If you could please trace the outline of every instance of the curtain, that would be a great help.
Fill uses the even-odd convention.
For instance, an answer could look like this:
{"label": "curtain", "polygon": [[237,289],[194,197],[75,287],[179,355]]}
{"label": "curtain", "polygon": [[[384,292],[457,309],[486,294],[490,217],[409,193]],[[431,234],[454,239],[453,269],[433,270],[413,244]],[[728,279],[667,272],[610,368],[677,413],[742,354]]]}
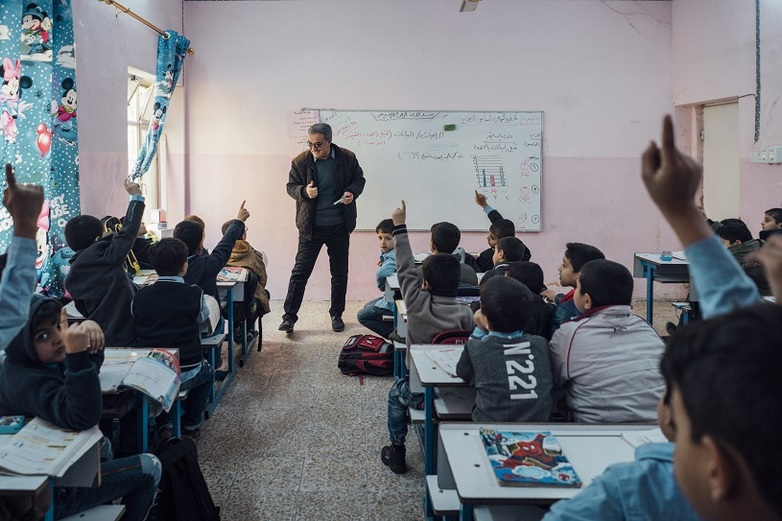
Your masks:
{"label": "curtain", "polygon": [[159,36],[156,73],[155,97],[152,116],[149,127],[131,175],[132,180],[138,179],[147,172],[154,158],[163,128],[170,100],[181,73],[190,43],[188,39],[171,30],[167,30],[165,35]]}
{"label": "curtain", "polygon": [[[40,184],[45,188],[45,202],[38,223],[38,254],[36,262],[40,289],[54,296],[63,294],[62,282],[67,270],[67,260],[74,253],[65,246],[64,227],[70,218],[80,213],[79,185],[76,68],[71,0],[3,0],[0,12],[0,71],[3,75],[0,90],[0,165],[12,163],[19,181]],[[12,220],[4,207],[0,216],[0,249],[6,250],[12,236]]]}

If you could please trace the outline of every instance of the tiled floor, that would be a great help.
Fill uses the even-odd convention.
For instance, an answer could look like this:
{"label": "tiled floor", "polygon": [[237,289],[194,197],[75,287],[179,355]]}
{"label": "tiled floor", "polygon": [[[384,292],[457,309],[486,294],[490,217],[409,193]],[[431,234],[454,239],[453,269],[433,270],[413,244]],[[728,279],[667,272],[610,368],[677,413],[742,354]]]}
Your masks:
{"label": "tiled floor", "polygon": [[[339,349],[349,335],[366,332],[354,319],[363,302],[349,302],[345,314],[346,330],[340,334],[331,332],[327,302],[305,302],[293,335],[289,337],[277,330],[281,315],[281,302],[275,300],[272,312],[264,318],[264,339],[262,353],[254,352],[237,376],[214,415],[205,424],[198,447],[201,466],[214,500],[222,509],[222,520],[229,521],[269,520],[363,520],[406,521],[423,519],[424,480],[422,455],[414,437],[408,437],[407,451],[408,473],[400,476],[394,474],[380,463],[379,450],[387,443],[386,400],[391,378],[342,376],[336,366]],[[655,306],[657,330],[664,331],[665,321],[673,319],[670,304],[659,303]],[[635,312],[644,317],[645,305],[641,302],[634,306]]]}

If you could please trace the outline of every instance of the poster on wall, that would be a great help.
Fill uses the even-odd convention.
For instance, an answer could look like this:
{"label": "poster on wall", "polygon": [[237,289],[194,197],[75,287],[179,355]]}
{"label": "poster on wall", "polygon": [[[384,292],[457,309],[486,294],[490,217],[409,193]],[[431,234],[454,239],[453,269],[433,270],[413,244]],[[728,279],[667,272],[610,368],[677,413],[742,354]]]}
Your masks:
{"label": "poster on wall", "polygon": [[[61,296],[64,291],[62,284],[72,252],[65,244],[64,229],[68,220],[80,213],[79,191],[76,62],[72,18],[71,0],[44,0],[33,3],[21,0],[3,0],[0,6],[0,71],[3,75],[0,90],[0,164],[11,163],[20,182],[40,184],[44,187],[45,200],[38,222],[38,253],[36,261],[39,290],[54,296]],[[0,251],[5,251],[12,239],[12,220],[7,210],[3,207],[0,216]]]}

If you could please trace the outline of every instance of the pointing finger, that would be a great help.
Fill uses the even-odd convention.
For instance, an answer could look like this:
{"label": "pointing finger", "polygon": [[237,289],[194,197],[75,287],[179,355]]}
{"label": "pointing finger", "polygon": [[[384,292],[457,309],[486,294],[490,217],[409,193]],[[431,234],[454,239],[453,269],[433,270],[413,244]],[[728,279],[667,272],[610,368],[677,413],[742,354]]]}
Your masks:
{"label": "pointing finger", "polygon": [[16,183],[15,174],[13,169],[10,163],[7,163],[5,167],[5,174],[9,189],[13,189],[16,187]]}
{"label": "pointing finger", "polygon": [[666,115],[663,122],[662,143],[662,161],[666,164],[672,164],[674,160],[676,150],[675,145],[673,126],[671,115]]}

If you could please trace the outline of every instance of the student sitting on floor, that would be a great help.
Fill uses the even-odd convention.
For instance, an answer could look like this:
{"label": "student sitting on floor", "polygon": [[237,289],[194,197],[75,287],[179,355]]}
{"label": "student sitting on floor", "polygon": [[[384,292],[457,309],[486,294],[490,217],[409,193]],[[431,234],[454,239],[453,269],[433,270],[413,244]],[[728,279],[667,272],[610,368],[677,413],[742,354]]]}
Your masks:
{"label": "student sitting on floor", "polygon": [[652,422],[656,420],[656,405],[664,390],[663,380],[659,368],[659,360],[664,348],[664,342],[647,322],[633,313],[630,307],[633,289],[633,277],[623,265],[607,260],[595,260],[584,264],[578,277],[574,299],[577,308],[582,314],[577,318],[563,324],[554,334],[550,343],[554,378],[558,387],[566,387],[566,418],[579,422],[601,423]]}
{"label": "student sitting on floor", "polygon": [[[393,299],[387,300],[384,295],[377,299],[370,300],[357,314],[357,321],[383,338],[388,338],[394,328],[393,322],[384,320],[384,316],[393,316],[393,309],[394,303]],[[376,285],[381,292],[385,292],[386,278],[396,272],[396,265],[394,247],[394,240],[392,234],[394,226],[392,219],[383,219],[376,228],[380,249],[380,257],[376,274]]]}
{"label": "student sitting on floor", "polygon": [[3,202],[13,221],[13,236],[5,255],[7,256],[0,281],[0,349],[4,349],[19,332],[27,321],[31,299],[36,285],[36,272],[35,268],[37,221],[44,200],[43,189],[40,185],[20,185],[16,183],[14,171],[9,163],[5,165],[5,174],[8,186],[3,193]]}
{"label": "student sitting on floor", "polygon": [[475,331],[465,346],[456,368],[457,375],[476,389],[477,393],[472,414],[473,422],[546,422],[551,414],[551,391],[553,386],[548,343],[544,338],[523,331],[530,318],[533,294],[525,285],[509,277],[494,277],[480,288],[481,308],[474,315]]}
{"label": "student sitting on floor", "polygon": [[556,306],[553,303],[547,302],[539,295],[539,291],[545,287],[543,282],[544,278],[543,272],[540,266],[533,262],[521,261],[511,263],[505,272],[505,276],[513,278],[523,283],[533,293],[532,306],[530,313],[530,322],[525,326],[524,330],[533,335],[541,336],[549,340],[551,335],[550,328],[550,324],[553,313]]}
{"label": "student sitting on floor", "polygon": [[[236,218],[227,230],[220,241],[210,254],[202,256],[204,231],[202,226],[193,221],[183,221],[177,224],[174,230],[174,237],[184,242],[188,249],[188,268],[183,280],[188,284],[194,284],[199,286],[203,289],[205,294],[213,297],[219,302],[217,286],[217,276],[229,260],[233,247],[244,231],[244,223],[251,214],[245,208],[245,202],[243,201]],[[222,322],[215,332],[222,332]]]}
{"label": "student sitting on floor", "polygon": [[87,215],[80,215],[69,220],[64,228],[67,245],[76,252],[70,261],[70,268],[65,280],[65,286],[72,297],[79,312],[84,316],[98,323],[105,334],[108,345],[122,347],[135,346],[135,330],[132,321],[128,319],[128,310],[136,288],[129,277],[125,265],[129,253],[136,239],[145,205],[141,190],[137,183],[126,180],[124,189],[131,194],[124,225],[119,232],[102,237],[104,231],[99,218]]}
{"label": "student sitting on floor", "polygon": [[[204,292],[199,286],[186,284],[183,277],[188,269],[188,248],[180,239],[164,238],[150,246],[149,256],[153,267],[159,275],[157,282],[139,289],[132,302],[131,313],[135,322],[139,346],[146,347],[178,348],[181,373],[181,391],[190,390],[183,405],[182,435],[197,440],[200,436],[200,427],[203,422],[204,411],[214,380],[214,370],[204,358],[200,332],[201,324],[208,319],[208,311],[204,297]],[[171,435],[172,421],[171,414],[164,412],[159,415],[157,420],[159,437],[163,440]]]}
{"label": "student sitting on floor", "polygon": [[512,262],[522,261],[526,250],[523,242],[515,237],[506,237],[498,240],[493,257],[494,269],[504,272]]}
{"label": "student sitting on floor", "polygon": [[605,259],[604,254],[594,246],[580,243],[567,243],[561,264],[558,270],[560,287],[573,287],[574,289],[566,294],[558,294],[553,290],[549,289],[539,293],[545,298],[557,305],[551,320],[550,337],[558,329],[563,322],[573,319],[579,314],[574,301],[576,283],[582,266],[592,260]]}
{"label": "student sitting on floor", "polygon": [[[241,322],[246,321],[250,324],[254,324],[256,319],[270,312],[269,294],[266,288],[268,278],[264,254],[256,250],[247,240],[247,226],[235,244],[230,255],[227,266],[239,267],[249,269],[248,279],[245,283],[243,302],[234,302],[234,339],[241,339]],[[224,236],[234,221],[232,220],[224,223],[222,227],[222,232]]]}
{"label": "student sitting on floor", "polygon": [[[453,254],[436,253],[426,258],[421,267],[423,283],[418,278],[406,227],[406,207],[403,200],[402,205],[392,213],[399,284],[408,314],[407,345],[429,343],[438,333],[451,330],[471,330],[473,326],[472,312],[468,306],[459,303],[456,298],[459,281],[460,263]],[[397,378],[389,391],[388,404],[388,426],[391,444],[382,448],[381,461],[397,474],[406,473],[405,440],[408,429],[408,407],[423,409],[423,393],[411,392],[408,378]],[[433,237],[436,230],[432,227]]]}
{"label": "student sitting on floor", "polygon": [[[98,324],[89,320],[69,328],[65,311],[57,300],[34,294],[27,323],[6,349],[7,356],[0,372],[0,414],[37,416],[65,430],[86,430],[98,424],[102,413],[102,395],[98,372],[103,359],[104,336]],[[122,520],[140,521],[145,519],[155,496],[161,473],[160,463],[154,455],[142,454],[101,463],[101,483],[99,487],[55,487],[53,497],[55,519],[69,516],[122,497],[126,508]]]}

